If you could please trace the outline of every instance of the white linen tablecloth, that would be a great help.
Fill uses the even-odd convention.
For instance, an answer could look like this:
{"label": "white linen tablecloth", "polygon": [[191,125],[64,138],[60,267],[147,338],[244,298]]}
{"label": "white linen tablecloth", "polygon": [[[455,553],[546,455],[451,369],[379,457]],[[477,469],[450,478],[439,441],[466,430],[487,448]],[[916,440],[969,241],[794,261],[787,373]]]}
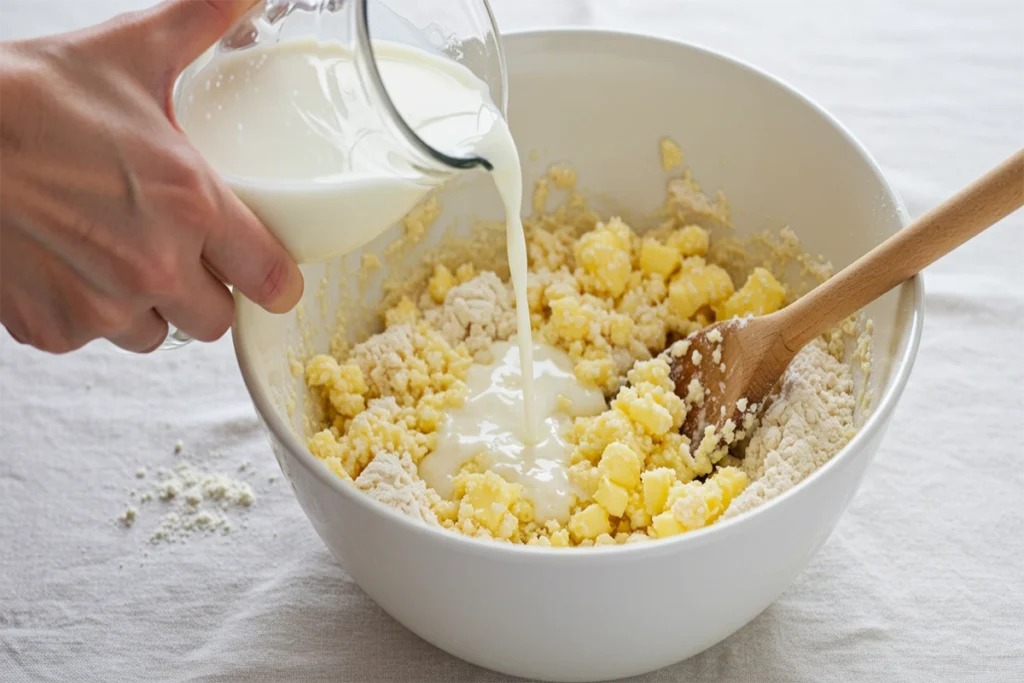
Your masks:
{"label": "white linen tablecloth", "polygon": [[[1,681],[511,681],[458,660],[421,641],[387,616],[342,571],[313,532],[284,481],[269,482],[277,470],[237,371],[229,341],[133,359],[96,346],[59,358],[20,347],[2,333],[2,398],[0,402],[0,673]],[[926,328],[916,368],[878,458],[833,537],[784,596],[736,635],[690,660],[635,681],[972,681],[996,683],[1024,680],[1024,347],[1024,214],[1018,213],[927,270]],[[1024,4],[1018,0],[809,2],[685,2],[673,0],[493,0],[504,29],[541,25],[585,24],[659,33],[698,42],[737,56],[784,78],[829,109],[865,143],[916,216],[1024,144]],[[154,547],[146,541],[159,516],[143,505],[135,528],[124,530],[114,520],[124,507],[138,467],[174,466],[177,439],[185,441],[185,456],[201,460],[223,450],[212,470],[251,459],[258,503],[241,518],[248,527],[224,536],[197,537],[184,544]],[[148,3],[144,0],[0,0],[0,37],[7,39],[69,30]]]}

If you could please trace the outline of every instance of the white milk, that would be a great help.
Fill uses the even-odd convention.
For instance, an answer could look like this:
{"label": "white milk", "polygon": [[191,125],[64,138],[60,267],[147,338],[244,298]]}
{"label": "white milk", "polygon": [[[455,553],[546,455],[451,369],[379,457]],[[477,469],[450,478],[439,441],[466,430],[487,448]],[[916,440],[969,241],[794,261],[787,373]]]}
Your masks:
{"label": "white milk", "polygon": [[[300,263],[321,262],[352,251],[373,239],[401,218],[439,182],[412,168],[404,144],[387,132],[366,104],[351,51],[340,43],[302,38],[220,55],[184,86],[177,99],[177,115],[182,128],[211,165],[220,172],[237,195],[252,209]],[[494,151],[507,147],[504,162],[519,164],[501,114],[490,101],[486,86],[467,69],[452,61],[403,46],[384,43],[375,45],[378,65],[395,103],[421,137],[442,150],[470,153],[485,136],[495,138]]]}
{"label": "white milk", "polygon": [[522,436],[519,408],[523,399],[523,380],[517,349],[506,342],[496,342],[491,349],[495,361],[489,365],[472,364],[467,380],[469,392],[465,405],[450,412],[438,436],[436,448],[420,462],[419,471],[425,482],[444,497],[451,497],[454,478],[464,463],[477,456],[483,465],[508,481],[523,484],[525,497],[533,503],[536,518],[541,521],[555,519],[563,523],[568,521],[574,490],[568,479],[566,466],[571,448],[564,437],[574,417],[597,415],[607,407],[601,391],[581,384],[574,375],[573,364],[567,354],[550,346],[538,344],[534,349],[538,412],[541,419],[536,439],[527,444]]}
{"label": "white milk", "polygon": [[[299,262],[321,261],[350,252],[372,240],[401,218],[439,182],[412,168],[404,144],[382,128],[374,112],[364,106],[348,106],[365,101],[352,53],[340,43],[303,38],[222,55],[185,85],[176,102],[180,125],[208,161]],[[522,174],[518,153],[503,116],[490,100],[487,87],[464,67],[451,60],[396,44],[374,43],[378,66],[396,107],[420,137],[441,151],[480,155],[494,165],[492,176],[505,206],[509,261],[517,308],[519,356],[513,369],[506,357],[501,376],[521,375],[522,387],[502,394],[501,438],[531,446],[516,451],[537,463],[565,450],[550,411],[551,391],[569,391],[569,379],[551,374],[558,365],[546,350],[544,363],[535,370],[527,295],[527,254],[520,213],[522,197]],[[546,383],[541,393],[543,424],[538,422],[534,384],[535,372]],[[454,416],[447,431],[474,433],[472,425]],[[516,448],[503,446],[499,450],[510,458]],[[547,501],[546,494],[535,486],[528,488]],[[479,382],[470,385],[471,392],[484,391]],[[537,479],[529,474],[520,474],[523,481]]]}

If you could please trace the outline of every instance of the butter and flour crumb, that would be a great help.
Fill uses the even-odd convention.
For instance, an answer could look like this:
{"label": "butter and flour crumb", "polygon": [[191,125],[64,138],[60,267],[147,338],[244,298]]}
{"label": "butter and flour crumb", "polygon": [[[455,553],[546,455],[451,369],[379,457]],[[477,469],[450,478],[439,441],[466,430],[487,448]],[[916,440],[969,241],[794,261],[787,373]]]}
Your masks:
{"label": "butter and flour crumb", "polygon": [[[692,444],[679,432],[687,412],[702,405],[706,389],[695,382],[681,398],[668,374],[671,359],[689,353],[685,336],[718,320],[768,314],[782,307],[796,295],[766,266],[737,270],[735,263],[717,259],[713,234],[732,227],[725,195],[707,196],[687,171],[670,182],[659,225],[641,236],[620,218],[598,216],[575,190],[576,173],[567,165],[557,165],[535,185],[534,215],[525,221],[529,264],[528,299],[534,340],[567,353],[579,383],[601,389],[607,402],[605,411],[573,419],[564,436],[569,445],[566,469],[571,486],[571,514],[566,521],[538,518],[524,487],[487,469],[485,458],[469,458],[453,479],[450,495],[444,498],[422,480],[417,467],[434,450],[447,413],[460,408],[467,399],[467,376],[472,365],[491,363],[493,343],[510,339],[516,332],[515,304],[510,283],[479,264],[435,264],[418,289],[395,299],[380,313],[384,330],[349,349],[308,359],[303,372],[322,419],[308,442],[310,451],[357,490],[417,520],[471,536],[512,543],[559,547],[634,543],[686,533],[751,509],[798,483],[838,452],[855,433],[853,376],[834,334],[810,344],[797,357],[757,423],[752,405],[742,421]],[[433,198],[411,214],[406,227],[409,238],[418,238],[437,212]],[[682,152],[668,139],[660,147],[666,171],[681,165]],[[553,191],[565,193],[567,201],[550,212],[545,208]]]}

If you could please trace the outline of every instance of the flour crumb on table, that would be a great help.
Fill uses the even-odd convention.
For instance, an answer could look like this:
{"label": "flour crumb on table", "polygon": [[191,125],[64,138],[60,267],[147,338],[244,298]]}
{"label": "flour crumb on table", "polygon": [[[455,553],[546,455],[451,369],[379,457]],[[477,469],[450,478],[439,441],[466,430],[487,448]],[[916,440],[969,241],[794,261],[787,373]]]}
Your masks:
{"label": "flour crumb on table", "polygon": [[[196,533],[217,531],[228,534],[235,526],[234,515],[254,504],[257,498],[249,482],[225,474],[208,471],[204,468],[190,463],[180,463],[174,468],[160,467],[150,479],[151,488],[140,493],[134,490],[129,492],[129,498],[137,499],[141,509],[133,505],[126,508],[116,519],[126,528],[133,527],[148,512],[154,512],[151,502],[158,507],[159,520],[148,541],[155,544],[186,540]],[[139,468],[135,475],[140,479],[145,478],[146,468]],[[248,470],[251,463],[245,461],[242,470]]]}
{"label": "flour crumb on table", "polygon": [[137,510],[135,507],[129,506],[119,515],[118,520],[126,527],[130,527],[134,524],[137,514]]}

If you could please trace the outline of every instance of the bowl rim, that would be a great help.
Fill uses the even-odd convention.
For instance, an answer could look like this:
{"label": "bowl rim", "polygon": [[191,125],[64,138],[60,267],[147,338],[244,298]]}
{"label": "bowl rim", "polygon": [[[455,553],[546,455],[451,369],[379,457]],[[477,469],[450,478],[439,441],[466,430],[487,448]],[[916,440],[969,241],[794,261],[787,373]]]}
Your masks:
{"label": "bowl rim", "polygon": [[[253,404],[272,435],[299,464],[335,492],[374,514],[381,514],[413,533],[430,534],[450,550],[475,555],[489,555],[511,560],[529,558],[549,562],[593,562],[596,555],[630,560],[680,552],[685,548],[697,547],[735,532],[739,525],[750,524],[769,510],[780,505],[862,451],[866,443],[883,432],[909,378],[919,347],[923,328],[924,294],[923,276],[919,273],[902,284],[896,291],[909,286],[913,304],[905,337],[906,343],[903,354],[895,360],[894,376],[869,416],[851,440],[827,462],[806,478],[782,494],[747,512],[700,529],[651,542],[582,547],[568,549],[514,544],[470,537],[441,527],[429,526],[364,495],[324,466],[293,433],[290,427],[274,409],[268,392],[256,381],[252,361],[246,349],[243,321],[245,307],[256,306],[236,293],[236,315],[232,331],[233,343],[239,368]],[[911,221],[905,205],[864,145],[833,115],[789,83],[740,59],[696,43],[646,32],[580,26],[576,27],[540,27],[517,30],[502,34],[506,44],[538,39],[559,41],[587,39],[605,44],[616,41],[653,43],[700,53],[707,57],[728,62],[734,67],[745,70],[783,90],[819,115],[839,133],[868,166],[895,206],[901,224],[905,227]]]}

